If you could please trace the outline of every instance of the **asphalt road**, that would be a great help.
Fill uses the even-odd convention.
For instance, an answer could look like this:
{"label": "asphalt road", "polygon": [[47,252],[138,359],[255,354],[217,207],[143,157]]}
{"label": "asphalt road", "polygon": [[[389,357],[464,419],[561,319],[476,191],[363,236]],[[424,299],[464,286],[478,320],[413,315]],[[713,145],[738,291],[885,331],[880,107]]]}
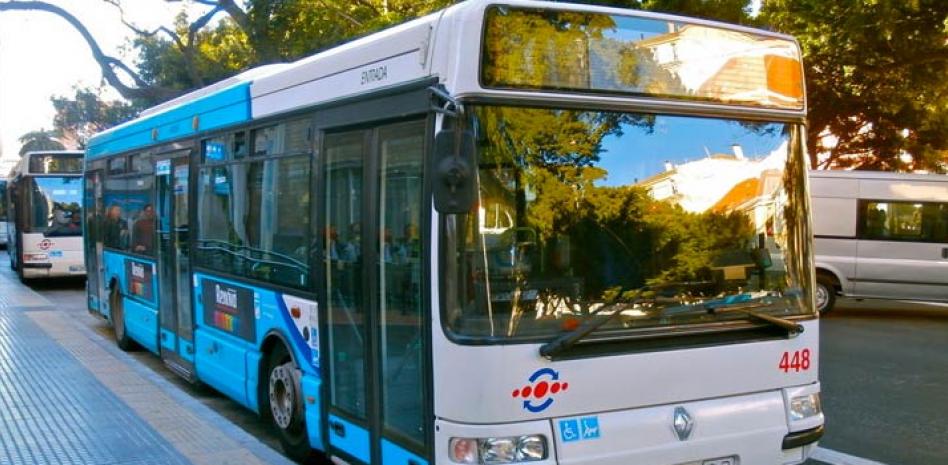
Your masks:
{"label": "asphalt road", "polygon": [[[839,299],[837,308],[821,320],[821,351],[820,370],[823,406],[827,419],[827,432],[819,446],[866,460],[808,461],[813,465],[828,463],[835,465],[948,465],[948,305],[911,304],[899,302]],[[188,384],[166,369],[158,358],[144,351],[131,354],[139,361],[277,450],[279,446],[277,438],[256,415],[212,390]],[[34,282],[29,285],[65,310],[79,322],[111,339],[112,331],[104,321],[87,314],[84,305],[84,280]],[[5,252],[0,252],[0,272],[9,273]]]}
{"label": "asphalt road", "polygon": [[938,304],[926,305],[884,301],[855,301],[841,298],[838,307],[821,319],[821,348],[820,373],[824,411],[827,418],[826,433],[820,446],[891,465],[948,465],[948,305]]}

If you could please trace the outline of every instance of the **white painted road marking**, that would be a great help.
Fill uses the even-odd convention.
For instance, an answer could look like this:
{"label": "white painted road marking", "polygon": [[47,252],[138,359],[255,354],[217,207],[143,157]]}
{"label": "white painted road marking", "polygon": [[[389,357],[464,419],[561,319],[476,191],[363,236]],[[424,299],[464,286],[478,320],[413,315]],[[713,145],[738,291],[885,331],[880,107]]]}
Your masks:
{"label": "white painted road marking", "polygon": [[820,447],[816,447],[810,456],[810,458],[834,465],[885,465],[883,463],[851,455],[833,450]]}
{"label": "white painted road marking", "polygon": [[948,303],[938,302],[930,302],[912,301],[908,301],[902,300],[898,302],[900,302],[910,304],[916,304],[925,306],[942,307],[948,307]]}

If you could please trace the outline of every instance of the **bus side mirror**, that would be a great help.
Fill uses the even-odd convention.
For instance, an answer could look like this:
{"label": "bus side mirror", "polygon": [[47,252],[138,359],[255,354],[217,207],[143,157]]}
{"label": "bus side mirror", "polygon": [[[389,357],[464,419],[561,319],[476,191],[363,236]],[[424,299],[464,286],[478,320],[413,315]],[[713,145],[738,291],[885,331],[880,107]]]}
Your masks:
{"label": "bus side mirror", "polygon": [[476,201],[475,165],[474,161],[475,145],[473,133],[465,131],[459,135],[453,130],[442,130],[436,135],[434,147],[435,167],[432,187],[435,207],[438,212],[444,214],[461,214],[470,212]]}

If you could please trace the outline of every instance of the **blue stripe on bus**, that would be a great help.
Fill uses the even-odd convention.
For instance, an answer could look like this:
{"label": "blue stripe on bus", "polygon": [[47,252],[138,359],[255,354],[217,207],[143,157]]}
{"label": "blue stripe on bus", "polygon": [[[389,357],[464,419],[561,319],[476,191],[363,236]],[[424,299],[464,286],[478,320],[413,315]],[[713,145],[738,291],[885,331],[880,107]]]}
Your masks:
{"label": "blue stripe on bus", "polygon": [[248,401],[245,381],[247,377],[246,357],[247,349],[241,345],[231,342],[233,338],[222,335],[214,334],[215,330],[204,327],[198,327],[194,332],[195,346],[195,370],[199,379],[234,400],[251,409],[255,408]]}
{"label": "blue stripe on bus", "polygon": [[332,427],[329,428],[329,442],[335,447],[345,452],[366,464],[370,461],[370,447],[369,434],[367,430],[363,428],[334,415],[329,415],[330,424],[335,423],[341,424],[344,429],[345,436],[341,436],[336,433]]}
{"label": "blue stripe on bus", "polygon": [[179,338],[180,346],[180,350],[179,355],[185,360],[193,364],[195,360],[194,353],[194,343],[180,339]]}
{"label": "blue stripe on bus", "polygon": [[152,353],[158,354],[158,318],[157,311],[131,299],[123,298],[123,311],[125,322],[125,326],[128,336],[144,347]]}
{"label": "blue stripe on bus", "polygon": [[300,365],[306,364],[308,365],[312,363],[312,350],[302,336],[296,329],[295,323],[291,320],[291,316],[281,295],[276,299],[278,306],[280,315],[281,315],[286,329],[285,333],[289,334],[293,341],[293,344],[303,357]]}
{"label": "blue stripe on bus", "polygon": [[383,438],[381,447],[382,461],[382,465],[427,465],[428,461],[420,457]]}
{"label": "blue stripe on bus", "polygon": [[325,451],[326,446],[321,435],[322,418],[320,392],[321,380],[314,375],[304,374],[301,379],[301,386],[303,395],[305,411],[305,419],[308,435],[309,443],[311,447],[318,450]]}
{"label": "blue stripe on bus", "polygon": [[245,388],[247,400],[247,404],[250,409],[259,412],[260,408],[258,392],[259,380],[260,376],[267,376],[267,373],[260,373],[260,368],[262,364],[263,354],[255,350],[250,350],[245,354],[246,373]]}
{"label": "blue stripe on bus", "polygon": [[[251,120],[250,82],[246,82],[171,108],[163,112],[142,118],[97,135],[90,140],[86,155],[88,160],[172,140],[210,130]],[[193,121],[194,116],[198,117],[198,129],[194,130]],[[157,129],[157,137],[152,136]]]}
{"label": "blue stripe on bus", "polygon": [[162,350],[166,350],[171,352],[175,352],[175,342],[177,337],[175,333],[170,330],[161,327],[160,332],[160,345]]}

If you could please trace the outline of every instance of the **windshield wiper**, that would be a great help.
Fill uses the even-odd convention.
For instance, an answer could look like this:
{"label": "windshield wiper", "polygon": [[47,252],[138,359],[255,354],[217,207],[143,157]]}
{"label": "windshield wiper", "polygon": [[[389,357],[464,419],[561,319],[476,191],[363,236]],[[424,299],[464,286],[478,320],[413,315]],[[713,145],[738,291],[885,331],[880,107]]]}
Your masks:
{"label": "windshield wiper", "polygon": [[[611,307],[616,309],[612,314],[599,319],[586,321],[578,328],[572,331],[565,333],[542,345],[539,350],[540,355],[550,359],[566,350],[591,333],[614,319],[626,309],[634,305],[634,304],[617,305]],[[591,315],[596,315],[609,308],[609,306],[603,306]]]}
{"label": "windshield wiper", "polygon": [[770,305],[757,302],[752,303],[725,304],[717,305],[706,305],[704,306],[708,313],[713,314],[732,312],[739,312],[781,328],[787,330],[790,336],[795,336],[804,332],[804,327],[800,324],[781,318],[754,310],[758,308],[768,307]]}

